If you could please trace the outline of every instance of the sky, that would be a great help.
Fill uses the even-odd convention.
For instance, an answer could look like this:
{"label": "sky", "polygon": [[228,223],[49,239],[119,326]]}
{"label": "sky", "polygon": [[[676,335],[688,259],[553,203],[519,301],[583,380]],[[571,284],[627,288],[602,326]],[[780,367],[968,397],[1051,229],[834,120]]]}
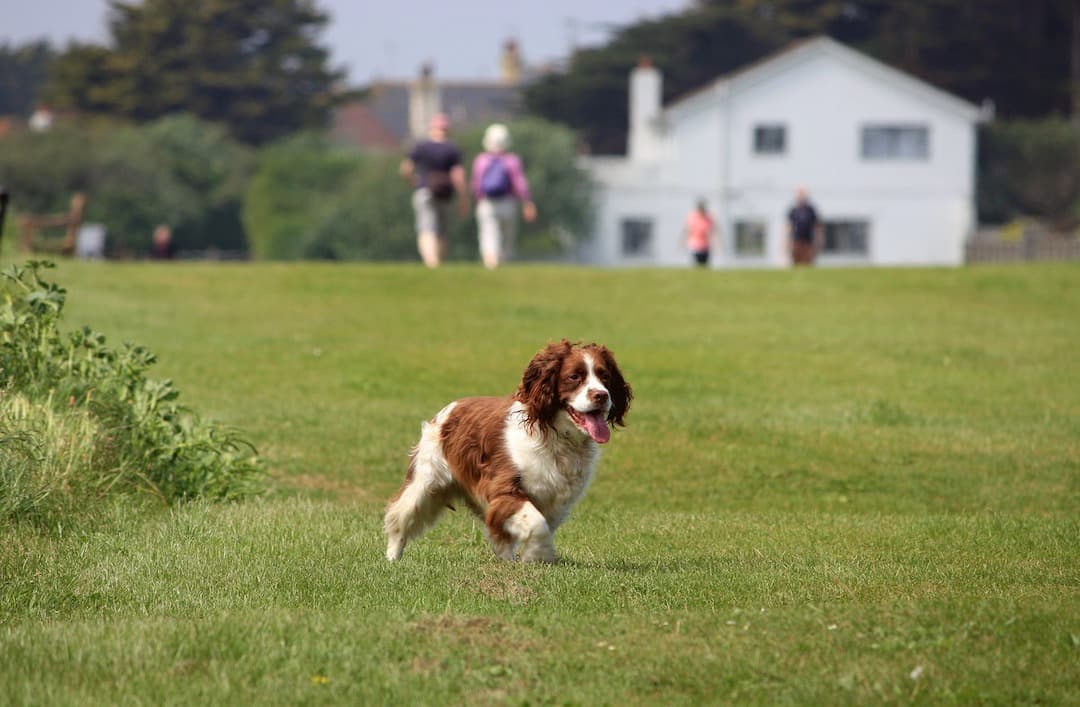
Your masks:
{"label": "sky", "polygon": [[[527,65],[539,65],[566,57],[572,47],[602,44],[613,27],[686,9],[688,0],[316,0],[317,6],[332,15],[320,42],[331,50],[331,66],[346,69],[351,85],[364,85],[374,79],[412,78],[426,61],[434,64],[436,76],[446,79],[497,79],[499,53],[506,38],[516,38]],[[20,44],[45,37],[61,49],[71,40],[106,44],[109,38],[106,24],[107,0],[0,0],[0,44]]]}

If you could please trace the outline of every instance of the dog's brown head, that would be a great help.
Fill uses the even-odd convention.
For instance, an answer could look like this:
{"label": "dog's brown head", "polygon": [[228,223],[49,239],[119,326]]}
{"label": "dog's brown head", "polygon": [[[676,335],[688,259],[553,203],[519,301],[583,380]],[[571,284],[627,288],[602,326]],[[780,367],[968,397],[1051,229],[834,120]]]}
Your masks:
{"label": "dog's brown head", "polygon": [[525,371],[515,398],[525,404],[527,411],[527,425],[532,426],[538,423],[545,426],[553,426],[557,415],[563,411],[581,431],[601,443],[608,441],[610,434],[609,426],[622,426],[633,397],[632,389],[625,380],[611,351],[602,345],[573,343],[565,340],[549,344],[535,355]]}

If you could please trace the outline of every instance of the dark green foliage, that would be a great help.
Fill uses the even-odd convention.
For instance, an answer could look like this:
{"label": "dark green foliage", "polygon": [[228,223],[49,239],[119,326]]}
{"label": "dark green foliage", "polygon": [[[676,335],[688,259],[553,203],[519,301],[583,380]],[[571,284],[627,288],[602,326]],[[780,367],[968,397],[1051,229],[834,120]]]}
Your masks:
{"label": "dark green foliage", "polygon": [[88,190],[93,182],[93,165],[86,155],[99,143],[92,131],[59,125],[47,133],[20,132],[7,137],[0,152],[0,182],[11,192],[11,207],[22,212],[39,213],[61,211],[67,208],[73,191]]}
{"label": "dark green foliage", "polygon": [[7,44],[0,45],[0,115],[12,115],[27,116],[33,110],[36,97],[46,79],[48,69],[54,57],[54,53],[45,41],[37,41],[18,46]]}
{"label": "dark green foliage", "polygon": [[241,198],[253,161],[249,150],[230,139],[224,129],[178,114],[138,127],[105,122],[93,124],[60,124],[44,134],[24,132],[7,137],[0,155],[0,180],[12,193],[12,206],[27,214],[65,211],[75,190],[88,194],[88,220],[105,224],[111,249],[145,253],[155,226],[160,223],[172,224],[177,245],[182,249],[206,248],[241,249],[246,245],[238,217]]}
{"label": "dark green foliage", "polygon": [[313,41],[329,19],[311,0],[147,0],[141,3],[110,0],[110,47],[82,46],[73,48],[58,57],[45,95],[57,106],[143,121],[183,111],[209,121],[227,125],[232,135],[247,144],[261,144],[304,127],[323,126],[331,104],[331,86],[341,76],[327,67],[328,52]]}
{"label": "dark green foliage", "polygon": [[[64,289],[42,278],[42,270],[53,265],[32,260],[23,267],[14,266],[4,271],[0,291],[0,434],[5,443],[0,466],[0,519],[53,520],[58,508],[86,504],[79,494],[105,495],[114,490],[146,489],[168,504],[196,498],[234,499],[257,491],[262,472],[252,447],[233,431],[204,421],[177,402],[179,394],[170,381],[149,379],[146,374],[156,357],[143,347],[127,344],[118,349],[108,346],[103,335],[86,327],[64,335],[58,326],[67,295]],[[87,444],[90,450],[72,454],[63,472],[45,479],[50,448],[59,444],[70,451]],[[70,440],[64,440],[64,417],[78,419]],[[15,400],[30,401],[22,406],[37,414],[15,413]],[[42,424],[61,433],[50,438]]]}
{"label": "dark green foliage", "polygon": [[303,257],[342,260],[410,260],[416,258],[416,236],[414,228],[410,186],[397,174],[400,158],[377,155],[361,155],[354,164],[352,173],[340,184],[334,196],[328,199],[324,209],[313,217],[304,244]]}
{"label": "dark green foliage", "polygon": [[362,159],[358,154],[335,147],[319,135],[304,133],[262,149],[258,167],[249,185],[244,199],[243,220],[254,256],[263,259],[299,259],[309,254],[313,228],[325,219],[333,208],[330,202],[348,197],[362,198],[362,194],[352,195],[348,183],[357,174]]}
{"label": "dark green foliage", "polygon": [[999,223],[1021,216],[1035,216],[1070,229],[1080,218],[1080,127],[1061,118],[1036,121],[1016,121],[991,123],[981,127],[979,148],[978,199],[979,221]]}
{"label": "dark green foliage", "polygon": [[191,201],[192,213],[188,216],[172,221],[174,239],[180,249],[203,249],[212,247],[227,250],[246,250],[247,245],[240,219],[243,195],[249,179],[254,170],[255,162],[252,150],[234,141],[223,126],[206,123],[186,114],[176,114],[150,123],[142,129],[159,154],[159,164],[165,166],[180,186],[185,198]]}

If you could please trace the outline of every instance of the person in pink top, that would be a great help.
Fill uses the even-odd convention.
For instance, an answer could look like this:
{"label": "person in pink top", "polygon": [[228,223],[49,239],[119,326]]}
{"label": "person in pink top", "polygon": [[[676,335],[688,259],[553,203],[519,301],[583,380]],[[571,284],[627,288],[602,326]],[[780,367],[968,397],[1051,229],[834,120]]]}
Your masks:
{"label": "person in pink top", "polygon": [[519,203],[524,221],[532,223],[537,214],[520,157],[509,151],[510,135],[505,125],[494,123],[486,129],[482,142],[484,151],[475,157],[471,173],[471,190],[477,202],[476,213],[480,250],[483,263],[489,269],[494,269],[512,253],[517,229],[517,211]]}
{"label": "person in pink top", "polygon": [[687,218],[685,229],[687,246],[698,266],[708,266],[711,245],[714,239],[715,224],[713,219],[707,210],[705,200],[700,200],[695,208]]}

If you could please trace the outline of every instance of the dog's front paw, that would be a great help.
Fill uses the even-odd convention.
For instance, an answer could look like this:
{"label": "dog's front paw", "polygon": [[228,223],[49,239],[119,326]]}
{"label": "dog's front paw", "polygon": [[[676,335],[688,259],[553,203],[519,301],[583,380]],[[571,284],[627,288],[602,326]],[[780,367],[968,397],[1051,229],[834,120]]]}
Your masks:
{"label": "dog's front paw", "polygon": [[520,560],[524,563],[538,563],[553,564],[557,562],[557,559],[554,548],[551,544],[536,543],[530,545],[523,550]]}

